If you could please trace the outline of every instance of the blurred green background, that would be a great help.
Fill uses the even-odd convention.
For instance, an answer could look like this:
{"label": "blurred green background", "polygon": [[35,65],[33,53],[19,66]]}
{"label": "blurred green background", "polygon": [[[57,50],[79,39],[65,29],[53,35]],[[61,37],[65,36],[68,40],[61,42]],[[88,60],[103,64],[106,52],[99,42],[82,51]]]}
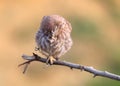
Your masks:
{"label": "blurred green background", "polygon": [[74,41],[74,44],[69,52],[63,56],[62,60],[70,61],[71,62],[89,66],[92,66],[97,69],[102,70],[106,70],[113,73],[120,75],[120,0],[0,0],[0,86],[57,86],[112,86],[120,86],[120,82],[105,78],[99,77],[93,78],[92,75],[86,72],[81,72],[78,70],[71,70],[66,67],[56,66],[46,67],[46,65],[38,62],[34,62],[30,65],[28,70],[26,74],[22,74],[23,67],[18,68],[17,65],[25,61],[21,57],[22,54],[32,55],[32,52],[34,52],[35,42],[34,37],[35,39],[35,34],[38,29],[40,25],[41,20],[44,15],[58,14],[64,17],[71,22],[73,29],[72,33],[72,37]]}

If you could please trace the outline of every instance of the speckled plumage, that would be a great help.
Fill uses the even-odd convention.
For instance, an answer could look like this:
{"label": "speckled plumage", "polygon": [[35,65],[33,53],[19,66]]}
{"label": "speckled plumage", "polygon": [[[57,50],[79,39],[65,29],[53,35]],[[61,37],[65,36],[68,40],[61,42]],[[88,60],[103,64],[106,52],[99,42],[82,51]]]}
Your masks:
{"label": "speckled plumage", "polygon": [[41,25],[37,33],[36,34],[36,38],[35,38],[37,45],[37,46],[40,50],[42,54],[44,54],[48,59],[50,55],[51,56],[55,59],[57,59],[61,57],[63,55],[71,48],[72,44],[72,40],[70,35],[72,30],[71,24],[66,20],[62,17],[58,15],[52,15],[48,16],[44,16],[42,20]]}

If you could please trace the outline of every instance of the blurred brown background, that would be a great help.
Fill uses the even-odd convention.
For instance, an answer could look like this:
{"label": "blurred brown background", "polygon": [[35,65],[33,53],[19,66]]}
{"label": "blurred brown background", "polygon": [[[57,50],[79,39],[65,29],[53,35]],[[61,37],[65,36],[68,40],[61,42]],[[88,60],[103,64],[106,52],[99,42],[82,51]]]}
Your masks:
{"label": "blurred brown background", "polygon": [[0,86],[57,86],[112,86],[119,86],[120,84],[118,81],[116,81],[100,77],[93,79],[91,74],[85,72],[81,72],[78,70],[70,70],[69,68],[57,66],[48,67],[44,64],[38,62],[34,62],[30,65],[26,74],[22,74],[23,67],[19,68],[18,69],[17,65],[25,61],[21,57],[22,54],[32,55],[32,52],[34,52],[35,42],[34,38],[35,34],[38,29],[40,25],[41,18],[45,15],[58,14],[64,17],[71,22],[73,29],[72,33],[72,37],[74,41],[74,44],[71,50],[67,54],[63,56],[62,60],[66,60],[72,62],[84,65],[91,66],[95,67],[96,69],[105,70],[115,73],[120,75],[120,0],[0,0]]}

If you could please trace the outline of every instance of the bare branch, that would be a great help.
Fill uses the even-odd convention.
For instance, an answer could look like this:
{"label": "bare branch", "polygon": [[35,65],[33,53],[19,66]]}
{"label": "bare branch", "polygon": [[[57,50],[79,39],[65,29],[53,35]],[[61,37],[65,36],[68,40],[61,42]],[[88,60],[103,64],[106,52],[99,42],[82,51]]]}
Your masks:
{"label": "bare branch", "polygon": [[[57,65],[70,67],[71,69],[75,68],[73,69],[79,69],[79,70],[88,72],[93,74],[94,76],[92,77],[100,76],[108,78],[115,80],[116,80],[120,81],[120,76],[106,71],[102,71],[92,68],[94,67],[84,66],[79,64],[75,64],[70,62],[63,61],[57,60],[59,61],[53,61],[55,62],[51,65]],[[44,58],[43,58],[34,53],[33,52],[33,56],[23,55],[22,58],[26,60],[27,60],[27,61],[19,65],[19,66],[24,65],[26,65],[23,72],[24,74],[27,68],[30,63],[30,62],[34,61],[38,61],[44,63],[46,63],[46,61],[48,59]]]}

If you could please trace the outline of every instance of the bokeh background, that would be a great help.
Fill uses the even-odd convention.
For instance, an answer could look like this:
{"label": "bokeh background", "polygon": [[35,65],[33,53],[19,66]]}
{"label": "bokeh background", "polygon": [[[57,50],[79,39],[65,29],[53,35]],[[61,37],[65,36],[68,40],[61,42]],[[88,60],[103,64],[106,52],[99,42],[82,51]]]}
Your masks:
{"label": "bokeh background", "polygon": [[73,29],[72,33],[72,37],[74,41],[74,44],[69,52],[63,56],[62,60],[64,60],[83,65],[92,66],[97,69],[102,70],[106,70],[113,73],[120,75],[120,0],[0,0],[0,86],[107,86],[120,86],[120,82],[109,79],[100,77],[93,78],[92,74],[86,72],[82,72],[78,70],[71,70],[67,67],[55,66],[48,67],[44,64],[39,62],[33,62],[29,67],[26,73],[22,75],[23,67],[18,68],[17,65],[25,61],[21,57],[22,54],[32,55],[32,52],[35,52],[34,49],[36,45],[34,40],[36,31],[37,31],[40,25],[41,20],[44,15],[58,14],[64,17],[71,22]]}

